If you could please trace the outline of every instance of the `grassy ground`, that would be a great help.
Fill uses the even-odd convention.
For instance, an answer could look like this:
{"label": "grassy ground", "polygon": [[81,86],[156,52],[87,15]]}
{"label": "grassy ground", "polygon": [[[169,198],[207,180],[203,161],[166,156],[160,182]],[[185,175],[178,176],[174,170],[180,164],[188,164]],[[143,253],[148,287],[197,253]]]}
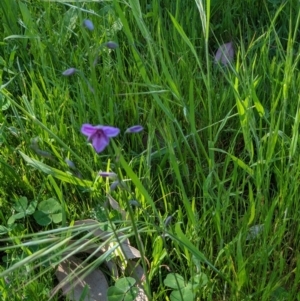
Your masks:
{"label": "grassy ground", "polygon": [[[142,255],[135,257],[144,272],[144,288],[149,300],[269,300],[300,300],[300,272],[299,137],[300,110],[299,105],[299,29],[300,1],[151,0],[65,2],[0,0],[0,43],[0,225],[1,236],[0,245],[0,292],[2,300],[48,300],[52,290],[58,283],[55,274],[56,266],[69,254],[76,253],[87,240],[96,245],[109,241],[116,248],[125,237]],[[80,130],[83,123],[110,125],[121,129],[120,136],[111,139],[109,146],[98,155]],[[97,259],[87,258],[91,269],[100,266],[110,286],[114,286],[116,279],[102,263],[115,260],[120,277],[129,276],[124,270],[128,262],[110,252],[105,253]],[[235,51],[234,59],[230,65],[222,66],[214,63],[214,55],[220,45],[233,40]],[[74,223],[88,219],[98,220],[101,229],[113,234],[108,238],[94,239],[87,235],[88,226]],[[186,284],[196,282],[196,289],[182,287],[177,299],[166,279],[173,273],[182,276]],[[109,186],[116,180],[99,176],[98,171],[116,172],[119,184],[113,192]],[[143,133],[125,134],[126,128],[138,124],[144,127]],[[61,74],[71,66],[78,71],[67,78]],[[86,18],[95,25],[92,31],[82,25]],[[47,214],[41,215],[43,203],[50,199]],[[104,44],[110,41],[116,42],[119,47],[111,49]],[[66,163],[65,157],[75,163],[76,170]],[[65,300],[57,293],[53,300]]]}

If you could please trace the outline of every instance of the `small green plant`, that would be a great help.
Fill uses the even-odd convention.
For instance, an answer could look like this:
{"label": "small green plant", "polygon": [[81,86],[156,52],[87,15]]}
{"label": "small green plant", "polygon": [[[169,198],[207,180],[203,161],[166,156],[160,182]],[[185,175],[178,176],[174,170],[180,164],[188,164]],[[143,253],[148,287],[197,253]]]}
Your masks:
{"label": "small green plant", "polygon": [[46,226],[50,224],[51,222],[56,223],[56,224],[61,222],[62,220],[62,207],[60,203],[53,198],[49,198],[49,199],[43,201],[39,203],[37,212],[36,210],[33,215],[37,223],[42,226]]}
{"label": "small green plant", "polygon": [[16,200],[14,205],[13,208],[13,209],[15,213],[9,218],[7,222],[8,226],[12,225],[16,222],[14,221],[25,218],[27,216],[31,215],[35,212],[37,204],[37,201],[35,200],[28,202],[28,199],[25,197],[20,197],[20,198]]}
{"label": "small green plant", "polygon": [[190,281],[186,282],[182,276],[176,273],[169,273],[164,281],[165,286],[173,289],[173,290],[170,296],[170,300],[175,301],[194,300],[195,296],[195,294],[199,292],[201,288],[205,287],[207,285],[208,281],[206,274],[202,273],[199,274],[190,279]]}
{"label": "small green plant", "polygon": [[137,297],[139,290],[135,285],[136,281],[134,278],[130,277],[126,277],[120,279],[116,281],[115,285],[108,288],[107,295],[109,301],[133,301]]}

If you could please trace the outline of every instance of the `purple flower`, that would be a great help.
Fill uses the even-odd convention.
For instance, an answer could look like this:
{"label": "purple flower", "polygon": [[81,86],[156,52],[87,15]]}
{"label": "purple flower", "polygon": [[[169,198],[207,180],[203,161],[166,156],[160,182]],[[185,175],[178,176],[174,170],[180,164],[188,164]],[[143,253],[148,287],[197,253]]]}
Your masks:
{"label": "purple flower", "polygon": [[141,132],[144,128],[140,125],[134,125],[136,126],[132,126],[128,128],[125,132],[126,133],[136,133]]}
{"label": "purple flower", "polygon": [[117,174],[113,172],[99,172],[98,175],[102,177],[116,178],[117,176]]}
{"label": "purple flower", "polygon": [[119,46],[116,42],[112,41],[110,41],[105,44],[107,48],[111,49],[115,49],[119,47]]}
{"label": "purple flower", "polygon": [[120,182],[118,181],[114,181],[110,186],[110,191],[113,191],[119,186]]}
{"label": "purple flower", "polygon": [[74,162],[73,162],[67,158],[65,158],[65,162],[69,167],[70,168],[74,170],[76,170],[76,166],[75,166]]}
{"label": "purple flower", "polygon": [[118,135],[120,131],[119,129],[114,127],[108,126],[98,125],[94,126],[90,124],[83,124],[81,128],[81,133],[87,136],[89,142],[92,142],[92,144],[96,152],[99,153],[103,151],[107,146],[109,144],[110,138],[110,137],[114,137]]}
{"label": "purple flower", "polygon": [[164,224],[166,227],[169,225],[173,217],[174,216],[168,216],[165,221]]}
{"label": "purple flower", "polygon": [[88,29],[91,31],[94,30],[94,26],[91,20],[87,19],[86,18],[83,22],[83,25]]}
{"label": "purple flower", "polygon": [[62,71],[62,75],[66,76],[70,76],[74,74],[77,70],[78,69],[71,67],[73,68],[70,68],[66,70],[63,72]]}
{"label": "purple flower", "polygon": [[234,55],[234,51],[233,42],[228,42],[230,43],[226,43],[220,46],[217,51],[214,58],[216,63],[220,62],[222,64],[226,66],[227,65],[231,62],[232,62]]}
{"label": "purple flower", "polygon": [[129,203],[129,205],[139,207],[141,207],[140,203],[136,200],[130,200]]}

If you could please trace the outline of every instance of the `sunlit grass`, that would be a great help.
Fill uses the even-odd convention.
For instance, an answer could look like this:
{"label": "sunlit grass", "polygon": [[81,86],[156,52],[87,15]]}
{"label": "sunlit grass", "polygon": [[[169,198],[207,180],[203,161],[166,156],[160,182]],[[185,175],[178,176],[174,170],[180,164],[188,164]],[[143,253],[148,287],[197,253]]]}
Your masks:
{"label": "sunlit grass", "polygon": [[[94,249],[109,242],[118,244],[125,238],[143,254],[138,260],[145,273],[144,289],[150,300],[169,300],[171,291],[163,283],[170,272],[179,273],[187,282],[203,272],[208,278],[208,283],[195,293],[195,300],[299,300],[299,294],[299,171],[299,42],[299,3],[291,0],[283,3],[272,1],[233,3],[226,1],[121,1],[64,3],[2,0],[0,4],[1,36],[0,61],[1,67],[0,110],[0,166],[1,276],[0,286],[3,300],[48,300],[57,282],[54,274],[57,264],[84,242]],[[62,224],[42,226],[30,215],[11,224],[7,223],[14,210],[15,202],[22,196],[39,201],[54,197],[62,206]],[[80,130],[84,123],[114,126],[120,129],[120,135],[112,139],[106,149],[98,155]],[[86,219],[98,220],[101,229],[113,234],[100,242],[89,236],[90,228],[85,225],[78,231],[73,222]],[[220,45],[233,41],[235,56],[230,65],[222,66],[214,63],[214,55]],[[118,256],[110,249],[97,258],[87,258],[88,269],[100,265],[112,287],[115,280],[102,263]],[[132,125],[142,125],[145,131],[137,133],[124,133]],[[100,177],[99,171],[116,173],[116,178]],[[93,22],[94,31],[82,25],[87,18]],[[68,77],[62,73],[69,68],[76,68],[76,72]],[[116,260],[121,277],[125,262]],[[33,141],[38,141],[39,153],[32,147]],[[76,170],[66,163],[66,158],[75,164]],[[119,185],[112,191],[111,186],[116,179]],[[38,241],[39,249],[28,245]],[[110,40],[117,47],[106,47]]]}

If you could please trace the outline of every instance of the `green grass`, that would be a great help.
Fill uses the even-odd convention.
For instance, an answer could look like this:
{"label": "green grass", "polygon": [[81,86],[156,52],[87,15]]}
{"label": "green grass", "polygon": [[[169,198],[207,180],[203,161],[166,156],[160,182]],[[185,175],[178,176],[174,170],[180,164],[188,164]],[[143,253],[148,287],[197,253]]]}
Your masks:
{"label": "green grass", "polygon": [[[299,93],[299,31],[300,1],[233,1],[141,0],[90,2],[64,2],[1,0],[0,5],[0,273],[0,295],[3,300],[48,300],[54,287],[58,284],[55,274],[56,267],[67,256],[80,250],[86,244],[98,251],[110,241],[112,247],[98,256],[80,255],[87,265],[85,272],[100,267],[110,286],[114,286],[116,279],[105,265],[106,261],[115,262],[120,277],[129,275],[123,270],[127,264],[115,250],[126,238],[142,255],[138,261],[145,274],[144,289],[150,300],[172,300],[171,289],[163,282],[171,272],[180,274],[187,282],[204,272],[208,279],[208,283],[195,291],[194,300],[291,300],[300,300],[300,270],[299,183],[300,175],[299,128],[300,116]],[[8,225],[9,218],[16,213],[16,203],[23,195],[38,204],[52,197],[61,204],[61,222],[44,226],[30,213]],[[102,153],[97,154],[79,130],[84,123],[111,125],[120,128],[121,132]],[[214,55],[220,45],[233,40],[235,47],[235,58],[230,66],[223,67],[214,64]],[[114,180],[97,176],[100,171],[114,171],[122,183],[115,191],[109,191]],[[95,219],[100,225],[74,227],[74,221]],[[142,125],[145,131],[135,134],[123,134],[127,128],[136,124]],[[74,162],[82,178],[75,177],[65,161],[65,157]],[[96,29],[90,31],[81,25],[84,19],[91,19]],[[38,139],[39,148],[49,155],[42,156],[32,148],[33,139]],[[71,67],[81,70],[69,77],[63,77],[62,72]],[[91,235],[98,227],[111,233],[104,237]],[[103,45],[114,40],[120,46],[113,51]],[[258,235],[250,235],[254,226],[261,227]],[[60,291],[52,300],[65,300]],[[140,206],[132,206],[131,200],[137,200]]]}

